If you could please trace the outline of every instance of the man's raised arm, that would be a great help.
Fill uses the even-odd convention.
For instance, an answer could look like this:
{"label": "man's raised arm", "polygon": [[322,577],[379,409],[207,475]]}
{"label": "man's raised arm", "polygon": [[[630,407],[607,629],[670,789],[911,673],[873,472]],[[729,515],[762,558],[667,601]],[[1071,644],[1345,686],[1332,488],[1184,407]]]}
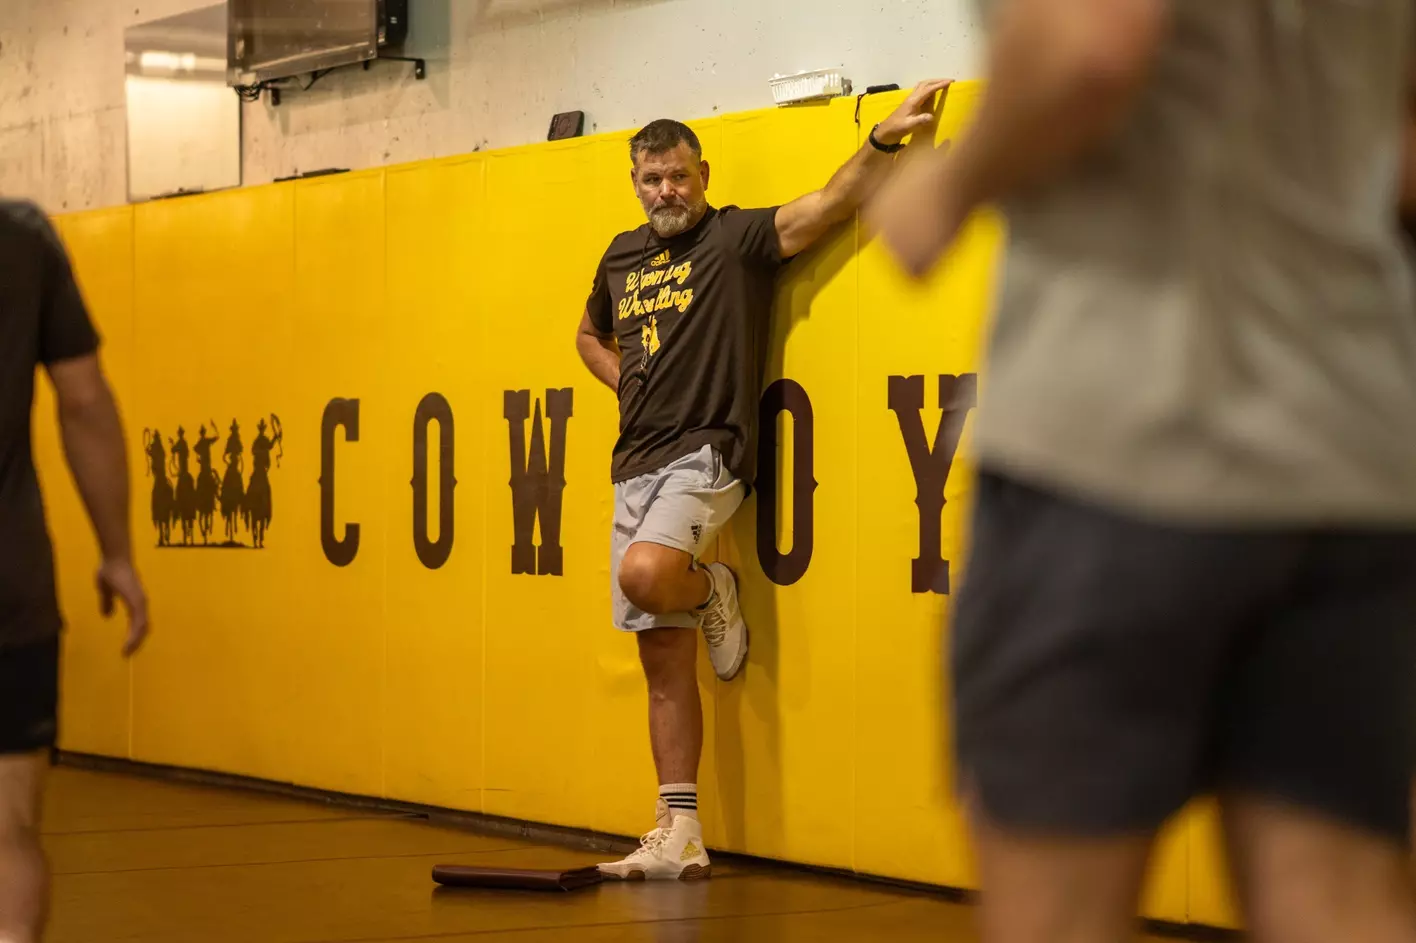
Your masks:
{"label": "man's raised arm", "polygon": [[933,125],[937,117],[935,98],[951,84],[951,80],[930,80],[918,85],[897,110],[872,130],[872,138],[836,172],[826,186],[783,206],[777,213],[776,224],[782,258],[791,258],[809,249],[835,226],[851,218],[881,182],[904,138],[919,130]]}

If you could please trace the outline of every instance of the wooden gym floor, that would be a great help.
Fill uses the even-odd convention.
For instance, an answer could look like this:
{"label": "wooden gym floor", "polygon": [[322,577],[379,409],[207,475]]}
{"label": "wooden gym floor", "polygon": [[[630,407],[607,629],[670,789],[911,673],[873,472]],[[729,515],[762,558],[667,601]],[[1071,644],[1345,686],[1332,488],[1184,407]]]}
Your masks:
{"label": "wooden gym floor", "polygon": [[316,802],[60,766],[54,769],[48,785],[44,822],[45,842],[55,874],[49,943],[389,943],[397,941],[547,943],[666,943],[840,941],[963,943],[975,940],[971,909],[933,895],[763,865],[716,861],[713,880],[696,884],[614,884],[558,895],[436,889],[429,876],[434,863],[494,864],[509,867],[571,867],[603,860],[604,855],[435,825],[418,816],[338,807]]}

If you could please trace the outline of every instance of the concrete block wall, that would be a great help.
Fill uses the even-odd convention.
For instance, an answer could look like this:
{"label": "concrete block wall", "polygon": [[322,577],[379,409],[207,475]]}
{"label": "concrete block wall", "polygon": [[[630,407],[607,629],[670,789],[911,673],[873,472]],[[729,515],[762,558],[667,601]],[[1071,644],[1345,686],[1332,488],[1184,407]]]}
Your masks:
{"label": "concrete block wall", "polygon": [[[333,73],[308,92],[288,94],[278,109],[265,100],[243,106],[243,182],[255,185],[295,173],[335,166],[356,169],[543,140],[553,114],[574,109],[587,112],[587,131],[634,127],[660,116],[692,118],[771,105],[768,81],[775,73],[843,66],[859,90],[877,83],[909,84],[936,75],[975,79],[979,71],[980,23],[975,0],[411,0],[409,54],[429,59],[428,80],[414,82],[411,66],[394,62]],[[7,0],[0,15],[0,195],[34,198],[53,213],[123,204],[127,193],[123,34],[127,26],[205,6],[211,0]]]}

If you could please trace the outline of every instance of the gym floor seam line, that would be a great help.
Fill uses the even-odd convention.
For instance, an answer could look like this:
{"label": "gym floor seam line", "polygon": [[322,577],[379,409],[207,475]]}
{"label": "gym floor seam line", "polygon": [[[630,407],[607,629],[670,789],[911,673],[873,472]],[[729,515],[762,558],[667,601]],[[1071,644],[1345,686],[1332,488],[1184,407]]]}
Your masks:
{"label": "gym floor seam line", "polygon": [[437,859],[486,855],[500,855],[523,851],[523,847],[502,849],[376,854],[362,854],[342,856],[230,862],[68,871],[54,870],[54,875],[67,877],[160,872],[180,872],[226,868],[257,868],[305,864],[359,861],[399,860],[421,858]]}
{"label": "gym floor seam line", "polygon": [[249,792],[278,797],[308,805],[366,812],[368,818],[400,817],[423,820],[488,835],[510,835],[533,842],[603,852],[638,847],[635,836],[600,833],[588,829],[539,823],[455,808],[337,791],[218,771],[153,763],[101,755],[59,750],[54,753],[54,763],[76,769],[136,776],[171,785],[210,787]]}
{"label": "gym floor seam line", "polygon": [[81,835],[139,833],[189,830],[216,830],[284,825],[302,825],[369,821],[418,821],[421,817],[408,815],[370,815],[366,816],[339,816],[323,818],[255,821],[228,823],[192,825],[134,826],[118,828],[97,828],[51,831],[41,828],[41,835],[57,837]]}
{"label": "gym floor seam line", "polygon": [[658,926],[678,924],[690,925],[708,922],[845,913],[894,906],[907,901],[890,900],[847,906],[781,911],[764,911],[747,914],[709,914],[693,917],[672,917],[640,920],[538,925],[525,927],[476,929],[407,936],[381,936],[308,941],[308,943],[404,943],[419,941],[484,936],[491,934],[507,935],[551,931],[587,930],[626,927]]}
{"label": "gym floor seam line", "polygon": [[[531,842],[596,852],[631,850],[636,844],[632,837],[607,835],[583,829],[535,823],[462,810],[332,791],[255,777],[55,749],[52,762],[77,769],[130,775],[170,784],[227,789],[250,792],[328,807],[363,810],[374,814],[350,819],[407,818],[458,827],[483,835],[509,835]],[[721,858],[771,870],[826,877],[962,903],[975,903],[977,891],[814,865],[763,858],[734,853],[719,853]],[[1200,924],[1141,918],[1138,924],[1153,935],[1184,940],[1227,941],[1243,939],[1243,932]],[[316,943],[368,943],[367,941],[312,941]]]}

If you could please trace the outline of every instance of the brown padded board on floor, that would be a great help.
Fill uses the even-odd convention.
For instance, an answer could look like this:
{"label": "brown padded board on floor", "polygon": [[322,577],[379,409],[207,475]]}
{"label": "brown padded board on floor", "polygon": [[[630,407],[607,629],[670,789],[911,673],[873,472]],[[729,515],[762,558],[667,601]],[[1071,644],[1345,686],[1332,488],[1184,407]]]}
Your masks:
{"label": "brown padded board on floor", "polygon": [[572,891],[603,883],[603,875],[594,867],[565,870],[507,869],[448,865],[436,865],[431,873],[435,882],[447,887],[551,891]]}

